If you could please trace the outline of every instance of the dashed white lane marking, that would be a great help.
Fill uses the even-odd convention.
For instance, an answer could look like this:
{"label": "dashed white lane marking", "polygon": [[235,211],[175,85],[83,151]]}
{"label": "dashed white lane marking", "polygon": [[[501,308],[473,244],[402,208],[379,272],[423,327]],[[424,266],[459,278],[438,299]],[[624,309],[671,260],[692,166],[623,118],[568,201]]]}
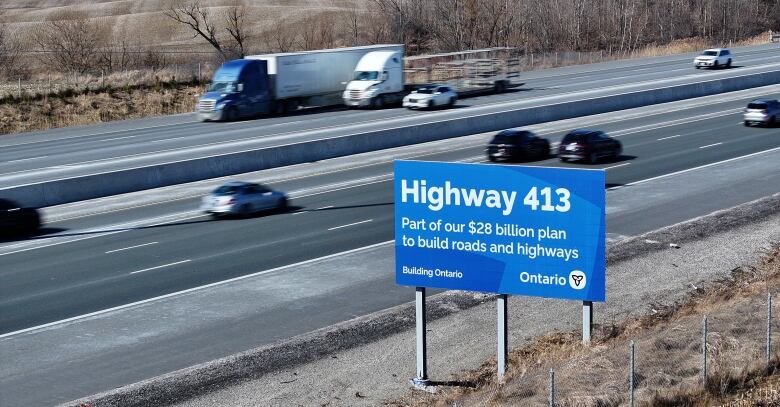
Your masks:
{"label": "dashed white lane marking", "polygon": [[367,219],[369,220],[365,220],[348,224],[330,228],[327,230],[330,231],[348,227],[355,226],[357,225],[366,223],[371,222],[374,220],[372,219]]}
{"label": "dashed white lane marking", "polygon": [[136,271],[129,273],[130,274],[135,274],[144,272],[163,268],[186,263],[190,262],[191,260],[187,259],[189,260],[185,260],[177,262],[167,264],[149,268]]}
{"label": "dashed white lane marking", "polygon": [[107,254],[124,251],[142,247],[158,244],[160,242],[150,242],[148,243],[132,246],[118,249],[107,251],[104,253]]}
{"label": "dashed white lane marking", "polygon": [[675,138],[682,137],[682,135],[673,135],[675,136],[670,136],[657,139],[657,141],[659,141],[671,139]]}
{"label": "dashed white lane marking", "polygon": [[36,157],[26,158],[22,159],[18,159],[14,160],[6,161],[5,164],[16,163],[22,162],[35,160],[38,159],[46,158],[49,156],[38,156]]}
{"label": "dashed white lane marking", "polygon": [[604,170],[607,170],[624,166],[631,164],[629,163],[624,163],[620,164],[604,168]]}
{"label": "dashed white lane marking", "polygon": [[722,142],[718,142],[718,143],[711,144],[699,147],[699,149],[703,149],[712,147],[724,144]]}

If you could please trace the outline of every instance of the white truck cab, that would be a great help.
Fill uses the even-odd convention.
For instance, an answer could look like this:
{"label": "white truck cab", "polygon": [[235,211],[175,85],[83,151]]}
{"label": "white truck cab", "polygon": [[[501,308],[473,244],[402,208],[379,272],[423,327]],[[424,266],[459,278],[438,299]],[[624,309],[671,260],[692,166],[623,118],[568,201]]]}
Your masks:
{"label": "white truck cab", "polygon": [[357,65],[352,79],[347,85],[343,95],[344,102],[347,106],[358,107],[369,107],[380,108],[386,105],[399,102],[405,94],[403,70],[403,47],[396,51],[376,51],[368,53],[361,58]]}

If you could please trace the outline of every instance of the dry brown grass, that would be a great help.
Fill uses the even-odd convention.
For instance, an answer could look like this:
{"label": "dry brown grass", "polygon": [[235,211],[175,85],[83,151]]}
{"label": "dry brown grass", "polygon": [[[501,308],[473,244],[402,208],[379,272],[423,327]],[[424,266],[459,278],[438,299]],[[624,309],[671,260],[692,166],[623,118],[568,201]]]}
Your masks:
{"label": "dry brown grass", "polygon": [[[766,367],[764,349],[766,306],[766,293],[780,284],[780,245],[776,245],[756,266],[734,269],[730,278],[693,292],[686,301],[668,307],[656,307],[655,313],[617,325],[598,326],[592,346],[581,346],[577,332],[554,332],[537,339],[527,346],[512,351],[506,385],[498,385],[495,380],[495,360],[489,361],[479,368],[464,375],[459,381],[470,386],[445,389],[435,395],[415,393],[407,398],[390,404],[418,406],[546,406],[548,394],[548,370],[553,367],[556,373],[556,406],[624,406],[628,399],[628,342],[634,340],[636,348],[636,398],[638,406],[707,406],[780,405],[778,391],[778,375],[770,375],[780,371],[780,358],[774,357],[770,368]],[[701,385],[701,321],[704,314],[708,315],[710,333],[708,337],[709,379],[706,388]],[[755,401],[770,400],[763,404],[749,404],[751,400]]]}
{"label": "dry brown grass", "polygon": [[106,89],[96,92],[90,91],[83,93],[71,95],[67,93],[49,97],[39,97],[22,101],[8,100],[0,103],[0,134],[14,133],[104,122],[137,118],[192,112],[197,101],[196,95],[205,91],[202,86],[190,84],[175,85],[167,84],[158,86],[145,86],[122,89]]}

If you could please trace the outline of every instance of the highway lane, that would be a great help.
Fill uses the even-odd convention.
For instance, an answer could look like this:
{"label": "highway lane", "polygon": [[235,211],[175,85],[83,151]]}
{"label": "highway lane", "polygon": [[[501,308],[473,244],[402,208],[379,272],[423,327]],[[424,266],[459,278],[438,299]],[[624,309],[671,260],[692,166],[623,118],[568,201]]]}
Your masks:
{"label": "highway lane", "polygon": [[[31,240],[0,245],[0,276],[5,281],[0,293],[0,333],[5,333],[233,277],[392,239],[392,212],[391,161],[362,166],[274,183],[275,187],[292,192],[297,210],[242,220],[211,221],[195,212],[199,199],[186,199],[52,223],[49,227],[63,230]],[[534,165],[606,168],[608,187],[614,188],[650,178],[753,153],[780,147],[778,129],[746,128],[741,123],[741,110],[748,100],[744,98],[655,115],[647,115],[597,126],[617,137],[624,143],[624,158],[594,166],[550,160],[528,163]],[[748,187],[741,185],[740,194],[665,210],[656,217],[625,217],[624,210],[608,213],[608,232],[612,238],[632,235],[684,219],[680,214],[691,215],[746,201],[780,190],[778,169]],[[484,144],[488,135],[468,137],[465,142],[447,141],[411,149],[407,157],[419,159],[476,162],[484,160]],[[544,135],[556,143],[565,132],[550,124],[551,132]]]}
{"label": "highway lane", "polygon": [[[370,110],[328,110],[277,118],[268,118],[232,123],[201,123],[184,121],[184,115],[162,120],[162,125],[149,119],[137,128],[127,129],[128,123],[108,124],[30,134],[0,137],[0,187],[5,187],[66,177],[212,155],[333,136],[359,131],[440,120],[471,114],[505,110],[511,107],[540,105],[557,101],[594,95],[598,92],[618,93],[632,89],[657,87],[665,83],[675,83],[736,75],[754,71],[759,64],[780,62],[780,50],[776,47],[753,47],[737,52],[738,67],[730,70],[696,71],[690,66],[690,55],[624,61],[532,72],[527,73],[527,84],[522,91],[472,98],[462,101],[460,109],[432,112],[410,112],[402,109]],[[778,66],[768,66],[761,69],[776,70]],[[164,120],[174,120],[176,124],[166,124]],[[630,84],[625,84],[626,78],[631,78]]]}

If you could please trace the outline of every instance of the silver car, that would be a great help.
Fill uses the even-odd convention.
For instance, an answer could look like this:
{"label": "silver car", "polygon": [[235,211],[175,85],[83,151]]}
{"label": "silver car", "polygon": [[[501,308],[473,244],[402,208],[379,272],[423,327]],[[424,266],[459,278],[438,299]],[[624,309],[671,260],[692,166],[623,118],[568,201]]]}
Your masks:
{"label": "silver car", "polygon": [[232,215],[247,216],[256,212],[273,209],[282,209],[288,206],[288,197],[283,193],[278,191],[274,191],[267,187],[256,183],[234,181],[225,184],[213,191],[203,199],[201,207],[202,211],[216,217],[223,215]]}
{"label": "silver car", "polygon": [[770,127],[775,125],[780,117],[780,103],[778,100],[770,99],[757,99],[750,102],[744,112],[744,122],[745,126],[749,126],[755,124],[770,126]]}

